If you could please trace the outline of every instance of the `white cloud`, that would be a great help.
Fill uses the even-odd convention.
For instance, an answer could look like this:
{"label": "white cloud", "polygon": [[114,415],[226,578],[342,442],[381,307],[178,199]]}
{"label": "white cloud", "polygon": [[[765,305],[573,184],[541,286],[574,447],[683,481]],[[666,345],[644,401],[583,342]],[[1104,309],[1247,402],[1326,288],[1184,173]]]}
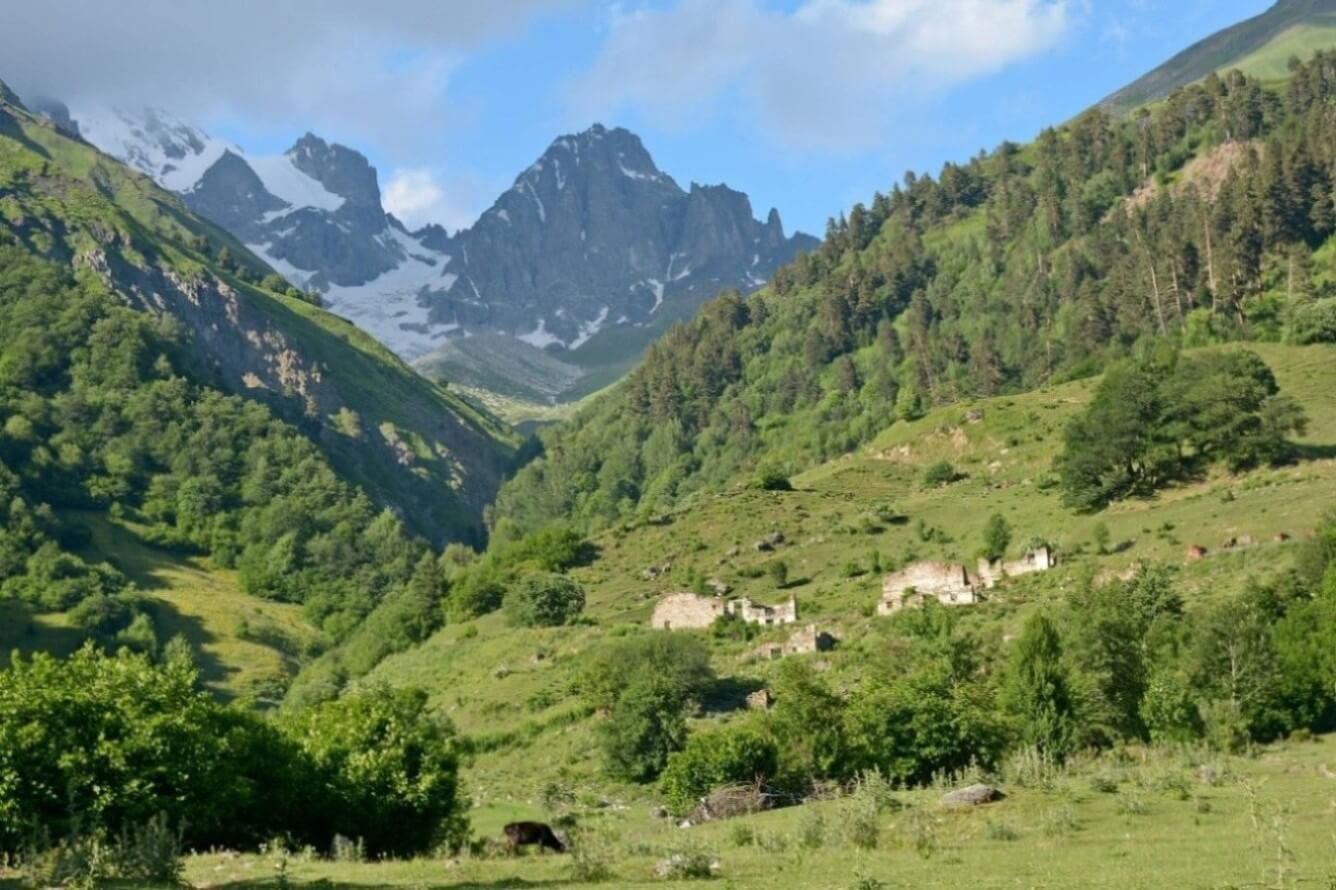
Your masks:
{"label": "white cloud", "polygon": [[672,7],[613,8],[606,41],[592,67],[571,87],[572,111],[583,120],[631,108],[664,125],[687,125],[733,101],[791,148],[826,152],[864,149],[882,139],[887,108],[992,73],[1053,46],[1069,31],[1074,0],[804,0],[791,12],[768,9],[761,0],[682,0]]}
{"label": "white cloud", "polygon": [[228,0],[221,2],[182,0],[4,0],[3,24],[0,28],[0,75],[22,95],[51,97],[82,105],[161,106],[193,121],[236,120],[250,126],[301,127],[395,152],[420,151],[456,112],[445,100],[450,71],[467,54],[493,39],[525,29],[536,13],[573,5],[584,0],[397,0],[386,4],[355,0]]}
{"label": "white cloud", "polygon": [[426,167],[407,167],[393,170],[382,188],[382,201],[386,210],[402,221],[411,231],[429,223],[441,224],[452,232],[473,224],[488,201],[503,188],[503,184],[458,171],[448,172],[438,168]]}

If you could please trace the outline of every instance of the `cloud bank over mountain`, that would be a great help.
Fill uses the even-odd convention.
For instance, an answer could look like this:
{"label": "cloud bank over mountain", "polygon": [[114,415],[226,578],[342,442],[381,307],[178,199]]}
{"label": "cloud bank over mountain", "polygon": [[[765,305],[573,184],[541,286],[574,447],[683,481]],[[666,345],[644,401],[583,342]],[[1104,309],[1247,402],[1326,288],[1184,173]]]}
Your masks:
{"label": "cloud bank over mountain", "polygon": [[629,106],[662,123],[685,125],[718,110],[719,102],[739,100],[744,111],[790,148],[821,153],[862,150],[884,137],[876,109],[899,97],[922,98],[1038,54],[1060,42],[1074,20],[1074,3],[1064,0],[807,0],[786,12],[757,0],[683,0],[670,7],[613,8],[607,39],[593,65],[572,87],[569,96],[578,116],[609,115]]}

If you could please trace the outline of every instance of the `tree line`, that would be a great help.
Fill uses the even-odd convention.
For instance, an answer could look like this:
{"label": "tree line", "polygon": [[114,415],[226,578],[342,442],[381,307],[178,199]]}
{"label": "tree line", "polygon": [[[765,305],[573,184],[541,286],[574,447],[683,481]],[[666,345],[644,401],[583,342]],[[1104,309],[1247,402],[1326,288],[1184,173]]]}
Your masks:
{"label": "tree line", "polygon": [[934,405],[1091,376],[1160,340],[1187,347],[1243,340],[1336,343],[1336,280],[1328,240],[1336,229],[1336,116],[1331,113],[1336,77],[1336,53],[1325,52],[1297,66],[1279,91],[1235,72],[1178,90],[1159,106],[1120,120],[1097,108],[1026,146],[1011,144],[943,168],[938,177],[907,175],[903,183],[831,223],[822,246],[777,273],[768,288],[748,298],[726,293],[655,343],[621,388],[541,437],[545,452],[503,489],[493,514],[533,528],[560,516],[594,528],[670,509],[695,490],[720,486],[763,463],[798,468],[845,453],[897,420],[917,417]]}

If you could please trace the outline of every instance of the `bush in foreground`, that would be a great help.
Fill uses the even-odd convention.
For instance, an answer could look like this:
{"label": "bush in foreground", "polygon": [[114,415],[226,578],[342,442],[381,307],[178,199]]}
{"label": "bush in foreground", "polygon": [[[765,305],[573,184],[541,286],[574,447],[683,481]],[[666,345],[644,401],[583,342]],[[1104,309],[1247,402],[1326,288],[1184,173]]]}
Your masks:
{"label": "bush in foreground", "polygon": [[106,847],[151,825],[178,832],[185,847],[252,848],[277,836],[323,850],[336,834],[364,838],[373,855],[417,853],[459,836],[461,807],[457,797],[457,764],[450,728],[428,716],[421,693],[373,690],[339,699],[277,725],[255,714],[224,706],[200,688],[195,665],[175,654],[160,665],[126,651],[110,657],[89,646],[63,661],[44,655],[15,660],[0,676],[0,855],[21,853],[37,839],[50,850]]}

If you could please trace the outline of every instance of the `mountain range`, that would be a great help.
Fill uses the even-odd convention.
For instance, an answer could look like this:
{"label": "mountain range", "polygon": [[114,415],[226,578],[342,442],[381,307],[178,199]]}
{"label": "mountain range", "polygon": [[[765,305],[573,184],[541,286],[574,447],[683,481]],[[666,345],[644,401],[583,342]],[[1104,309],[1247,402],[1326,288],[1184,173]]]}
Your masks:
{"label": "mountain range", "polygon": [[[307,133],[281,156],[255,156],[157,110],[68,109],[52,101],[40,105],[50,119],[178,193],[191,209],[228,230],[297,287],[318,291],[326,308],[356,323],[402,357],[447,377],[542,401],[560,398],[591,373],[601,383],[620,372],[668,322],[690,316],[703,301],[726,289],[755,290],[778,268],[818,243],[804,234],[786,235],[777,210],[757,221],[746,195],[723,186],[681,186],[658,168],[638,137],[624,129],[599,126],[557,139],[471,227],[453,233],[433,224],[413,232],[384,210],[376,171],[362,154]],[[458,343],[468,335],[489,335],[489,348],[476,351]],[[559,374],[529,374],[521,368],[555,363]],[[596,348],[579,353],[598,336]]]}

